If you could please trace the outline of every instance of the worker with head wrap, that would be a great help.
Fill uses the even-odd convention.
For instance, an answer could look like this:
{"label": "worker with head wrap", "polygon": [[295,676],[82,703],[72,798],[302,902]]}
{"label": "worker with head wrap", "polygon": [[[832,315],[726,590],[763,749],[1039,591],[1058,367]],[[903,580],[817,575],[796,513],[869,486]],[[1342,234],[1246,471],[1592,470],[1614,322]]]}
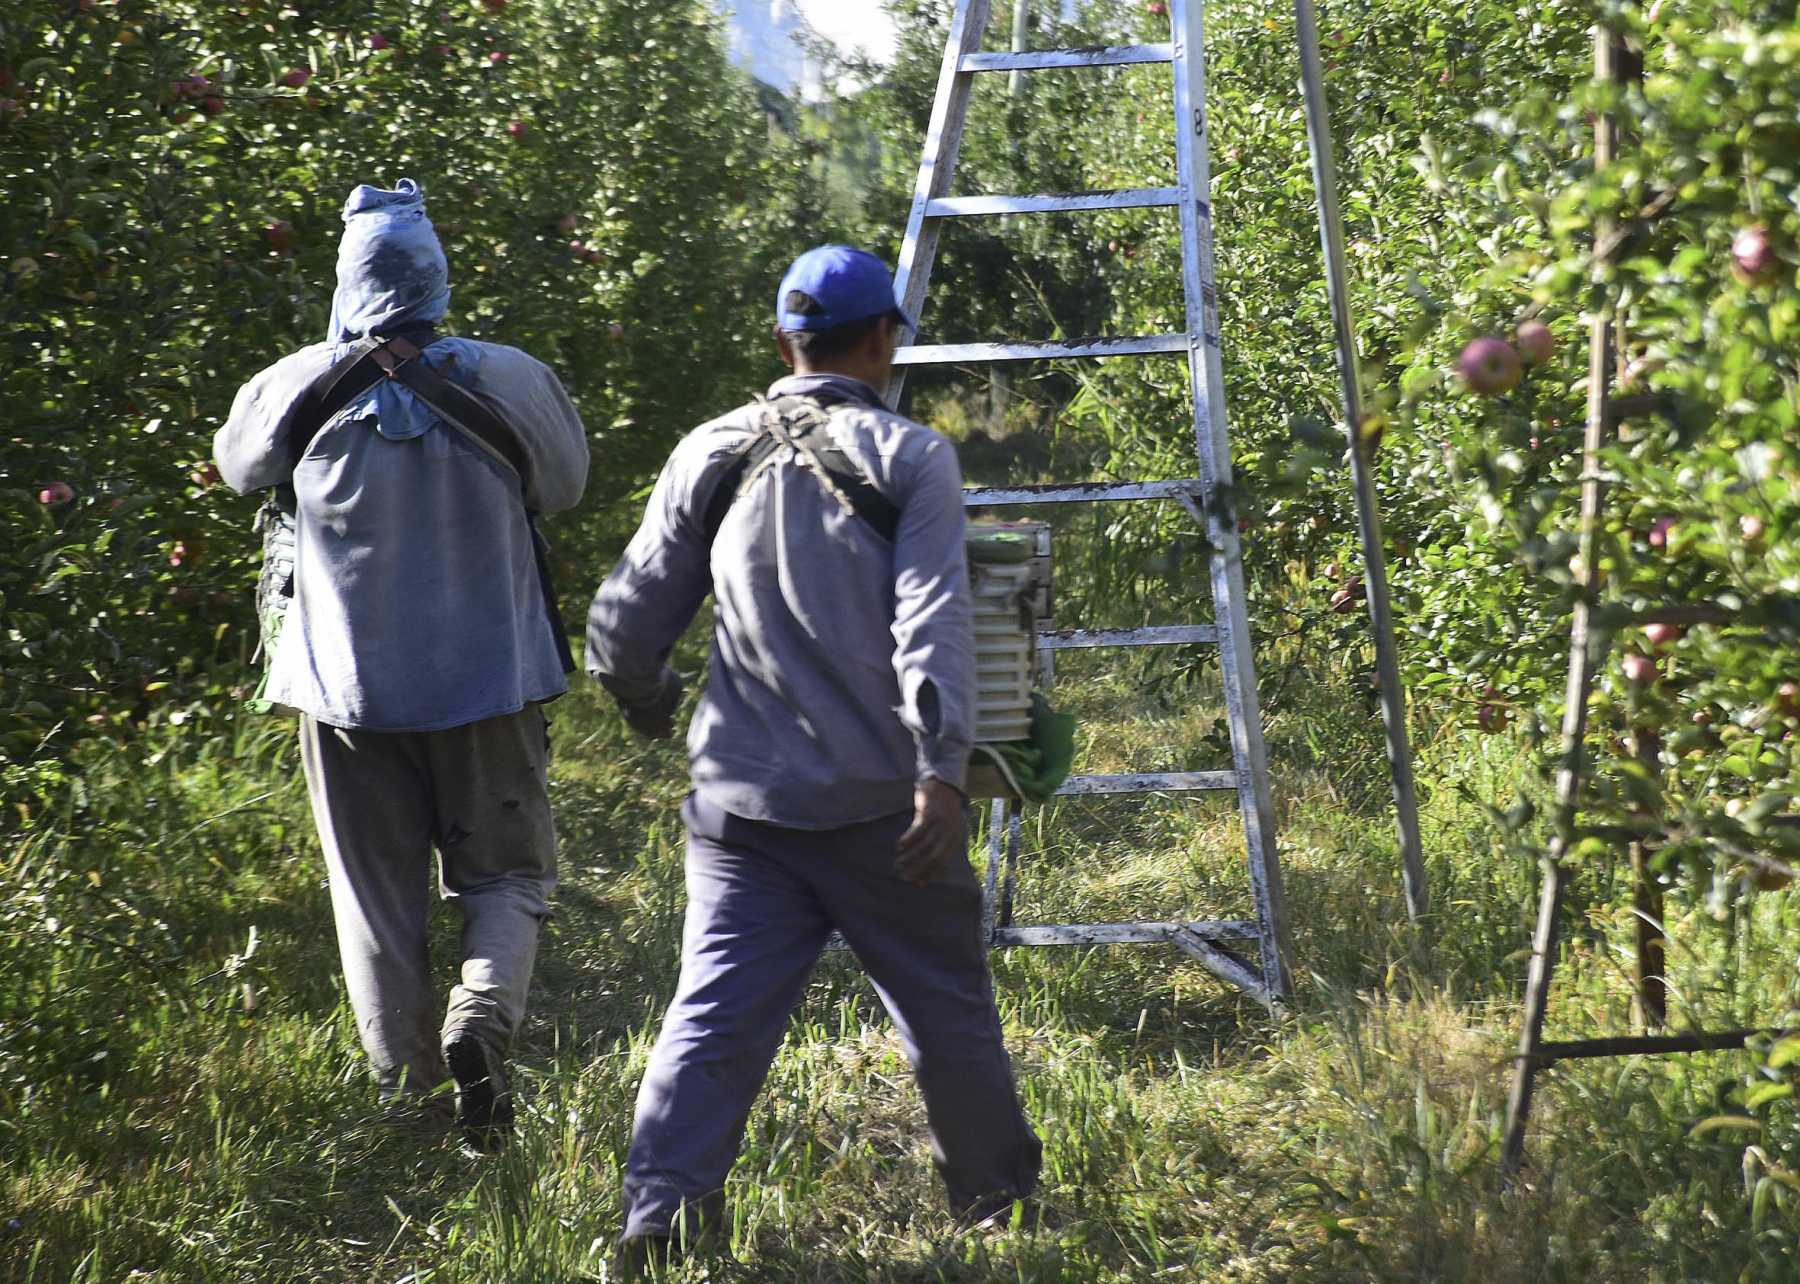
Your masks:
{"label": "worker with head wrap", "polygon": [[[213,446],[222,477],[239,492],[289,486],[294,545],[290,604],[268,664],[267,698],[299,712],[302,759],[329,878],[344,973],[360,1035],[391,1118],[449,1122],[451,1097],[437,1089],[453,1079],[457,1117],[471,1140],[486,1144],[503,1137],[513,1117],[505,1057],[524,1010],[540,927],[554,883],[554,835],[546,791],[547,735],[541,704],[566,691],[567,640],[552,621],[531,516],[575,506],[584,486],[589,456],[583,426],[554,373],[514,347],[434,335],[450,304],[447,267],[417,185],[406,179],[394,191],[359,185],[347,201],[328,340],[285,357],[245,384]],[[486,408],[517,445],[510,455],[487,448],[397,377],[383,377],[396,353]],[[462,913],[459,970],[445,1013],[434,998],[426,942],[432,850],[436,848],[440,893]]]}

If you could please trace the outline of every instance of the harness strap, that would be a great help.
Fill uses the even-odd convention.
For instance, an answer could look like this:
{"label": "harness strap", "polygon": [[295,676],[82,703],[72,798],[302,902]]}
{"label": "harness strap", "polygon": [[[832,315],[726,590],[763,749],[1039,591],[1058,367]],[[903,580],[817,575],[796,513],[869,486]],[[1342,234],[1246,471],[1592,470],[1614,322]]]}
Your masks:
{"label": "harness strap", "polygon": [[706,542],[710,547],[732,505],[769,469],[786,457],[785,452],[790,450],[847,514],[854,514],[890,543],[896,538],[901,510],[876,488],[856,461],[833,443],[828,436],[829,406],[842,402],[813,396],[785,396],[771,402],[758,399],[762,413],[753,434],[740,446],[716,482],[704,518]]}

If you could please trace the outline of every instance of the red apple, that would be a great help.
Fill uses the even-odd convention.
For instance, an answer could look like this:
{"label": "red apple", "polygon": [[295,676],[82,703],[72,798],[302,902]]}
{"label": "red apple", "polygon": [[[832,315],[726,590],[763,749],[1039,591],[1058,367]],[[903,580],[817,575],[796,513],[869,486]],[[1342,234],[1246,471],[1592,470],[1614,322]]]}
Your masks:
{"label": "red apple", "polygon": [[1627,680],[1636,685],[1646,685],[1654,681],[1657,675],[1657,666],[1651,658],[1639,653],[1629,653],[1622,658],[1622,669]]}
{"label": "red apple", "polygon": [[1167,14],[1167,6],[1164,0],[1148,0],[1145,6],[1146,12],[1153,16],[1161,17]]}
{"label": "red apple", "polygon": [[1555,337],[1549,327],[1540,320],[1528,320],[1518,327],[1515,338],[1516,349],[1524,364],[1531,366],[1539,365],[1549,360],[1555,349]]}
{"label": "red apple", "polygon": [[223,99],[215,95],[208,95],[201,100],[200,108],[205,114],[210,116],[220,114],[225,108],[225,103]]}
{"label": "red apple", "polygon": [[220,479],[220,475],[215,464],[210,461],[203,461],[190,470],[189,477],[193,484],[200,487],[208,487],[217,483]]}
{"label": "red apple", "polygon": [[1776,694],[1776,703],[1778,711],[1787,716],[1800,715],[1800,683],[1789,679],[1778,686]]}
{"label": "red apple", "polygon": [[265,238],[271,250],[278,255],[287,256],[293,254],[298,242],[298,235],[292,224],[285,220],[279,220],[267,225],[264,230]]}
{"label": "red apple", "polygon": [[385,34],[377,33],[367,38],[367,46],[370,50],[379,51],[389,48],[392,42]]}
{"label": "red apple", "polygon": [[488,55],[488,59],[490,63],[497,66],[506,63],[509,58],[509,54],[503,51],[495,50]]}
{"label": "red apple", "polygon": [[489,13],[498,14],[505,8],[506,0],[482,0],[483,5]]}
{"label": "red apple", "polygon": [[625,327],[620,323],[615,321],[608,324],[608,339],[615,342],[621,341],[624,337],[625,333]]}
{"label": "red apple", "polygon": [[1778,260],[1767,229],[1759,224],[1741,228],[1733,238],[1731,249],[1733,272],[1737,279],[1747,284],[1767,279],[1774,274],[1778,266]]}
{"label": "red apple", "polygon": [[282,76],[277,83],[283,87],[298,89],[305,85],[312,74],[312,68],[307,64],[299,64],[291,69]]}
{"label": "red apple", "polygon": [[1662,622],[1655,622],[1646,626],[1644,631],[1647,639],[1656,650],[1662,650],[1676,641],[1683,635],[1683,629],[1678,625]]}
{"label": "red apple", "polygon": [[1458,371],[1468,388],[1481,395],[1494,395],[1507,392],[1517,386],[1522,376],[1522,366],[1518,354],[1511,345],[1496,337],[1486,336],[1471,341],[1462,351],[1458,360]]}
{"label": "red apple", "polygon": [[1652,548],[1665,548],[1676,524],[1673,517],[1664,516],[1657,519],[1652,525],[1646,535],[1646,541]]}
{"label": "red apple", "polygon": [[46,506],[59,506],[73,500],[74,492],[71,486],[63,481],[54,481],[42,488],[37,497],[40,503]]}
{"label": "red apple", "polygon": [[512,120],[506,128],[507,134],[516,140],[524,138],[528,132],[528,124],[521,120]]}
{"label": "red apple", "polygon": [[454,51],[450,45],[440,44],[433,47],[434,54],[442,58],[447,58],[451,57]]}
{"label": "red apple", "polygon": [[1753,514],[1745,514],[1739,517],[1739,527],[1742,540],[1745,544],[1753,544],[1760,540],[1765,530],[1765,524],[1762,518]]}

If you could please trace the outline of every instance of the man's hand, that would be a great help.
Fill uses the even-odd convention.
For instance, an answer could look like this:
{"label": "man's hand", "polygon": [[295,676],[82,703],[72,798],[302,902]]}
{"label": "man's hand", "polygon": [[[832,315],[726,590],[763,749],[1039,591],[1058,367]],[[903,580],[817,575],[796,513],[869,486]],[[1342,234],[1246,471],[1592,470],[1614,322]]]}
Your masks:
{"label": "man's hand", "polygon": [[679,675],[673,669],[665,668],[662,675],[662,686],[657,695],[650,700],[640,704],[620,700],[620,706],[628,725],[639,734],[649,739],[656,740],[669,738],[674,732],[674,718],[684,690],[684,685]]}
{"label": "man's hand", "polygon": [[903,878],[919,887],[926,886],[954,855],[966,848],[967,832],[963,795],[951,785],[935,778],[927,778],[915,787],[913,822],[899,840],[896,869]]}

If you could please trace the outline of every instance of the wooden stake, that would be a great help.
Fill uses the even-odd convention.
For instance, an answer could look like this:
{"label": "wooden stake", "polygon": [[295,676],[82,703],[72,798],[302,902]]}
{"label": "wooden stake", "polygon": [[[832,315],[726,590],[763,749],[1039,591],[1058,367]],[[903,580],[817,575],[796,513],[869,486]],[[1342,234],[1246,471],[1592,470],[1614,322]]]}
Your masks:
{"label": "wooden stake", "polygon": [[[1556,958],[1561,911],[1569,873],[1564,861],[1574,840],[1586,761],[1584,741],[1594,670],[1611,640],[1591,622],[1600,583],[1598,558],[1604,485],[1600,456],[1611,430],[1612,312],[1604,306],[1590,319],[1588,401],[1584,439],[1579,538],[1579,594],[1573,610],[1562,733],[1561,759],[1556,784],[1552,839],[1544,863],[1544,879],[1527,980],[1523,1025],[1510,1093],[1501,1161],[1502,1180],[1511,1183],[1523,1160],[1525,1134],[1541,1057],[1542,1034]],[[1617,33],[1603,26],[1595,28],[1595,78],[1616,81],[1625,65],[1624,43]],[[1617,152],[1617,118],[1606,112],[1595,122],[1595,168],[1611,164]],[[1608,255],[1600,248],[1612,244],[1612,219],[1600,218],[1595,227],[1596,257],[1591,270],[1596,281],[1603,280]]]}

